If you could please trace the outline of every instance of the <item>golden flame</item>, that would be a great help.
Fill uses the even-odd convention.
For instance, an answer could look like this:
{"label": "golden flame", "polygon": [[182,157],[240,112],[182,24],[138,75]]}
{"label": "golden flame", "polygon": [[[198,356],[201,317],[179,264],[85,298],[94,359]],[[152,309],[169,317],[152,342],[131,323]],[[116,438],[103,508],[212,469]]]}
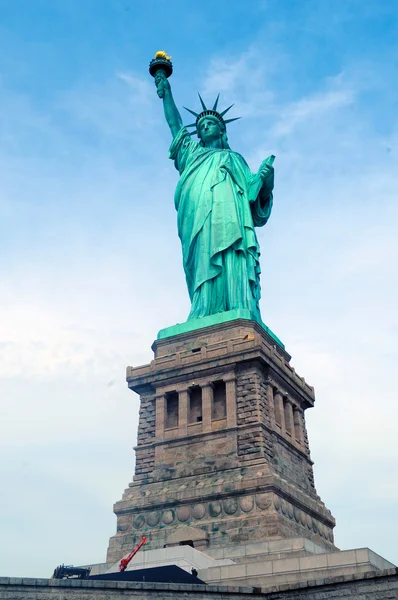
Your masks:
{"label": "golden flame", "polygon": [[157,51],[155,55],[155,59],[159,59],[171,60],[172,57],[167,55],[168,54],[164,51]]}

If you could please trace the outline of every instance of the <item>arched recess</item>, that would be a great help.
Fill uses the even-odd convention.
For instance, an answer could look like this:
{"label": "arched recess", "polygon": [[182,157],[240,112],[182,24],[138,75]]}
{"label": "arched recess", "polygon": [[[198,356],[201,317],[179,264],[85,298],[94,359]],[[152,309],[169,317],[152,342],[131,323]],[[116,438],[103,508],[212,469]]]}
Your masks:
{"label": "arched recess", "polygon": [[195,548],[203,548],[208,546],[208,536],[207,532],[201,529],[185,525],[181,525],[176,528],[166,539],[165,547],[169,547],[183,545],[191,545]]}

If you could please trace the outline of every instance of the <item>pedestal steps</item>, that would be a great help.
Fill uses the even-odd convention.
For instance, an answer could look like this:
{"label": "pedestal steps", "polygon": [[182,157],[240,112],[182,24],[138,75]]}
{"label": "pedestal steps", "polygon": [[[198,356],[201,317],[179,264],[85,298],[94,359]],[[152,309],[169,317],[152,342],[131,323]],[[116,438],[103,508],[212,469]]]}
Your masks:
{"label": "pedestal steps", "polygon": [[222,566],[199,570],[199,577],[207,583],[216,585],[218,584],[239,586],[243,585],[262,586],[268,586],[302,582],[319,579],[327,579],[331,577],[352,575],[367,572],[383,570],[392,568],[393,564],[366,548],[351,550],[305,556],[236,564]]}

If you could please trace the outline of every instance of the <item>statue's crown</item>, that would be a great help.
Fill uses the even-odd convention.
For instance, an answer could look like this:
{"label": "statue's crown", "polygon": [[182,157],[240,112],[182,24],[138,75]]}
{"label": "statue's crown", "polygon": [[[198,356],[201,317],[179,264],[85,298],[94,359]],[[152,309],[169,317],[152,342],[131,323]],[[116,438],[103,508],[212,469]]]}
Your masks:
{"label": "statue's crown", "polygon": [[199,122],[203,117],[210,116],[215,117],[223,126],[225,128],[227,124],[234,121],[239,119],[240,117],[229,119],[223,119],[224,115],[232,108],[233,104],[223,111],[219,113],[217,110],[219,98],[219,93],[212,108],[212,109],[207,108],[200,95],[198,93],[202,108],[202,112],[198,113],[188,108],[184,107],[186,110],[196,117],[196,122],[186,126],[189,127],[195,127],[195,131],[191,133],[197,133],[197,127]]}

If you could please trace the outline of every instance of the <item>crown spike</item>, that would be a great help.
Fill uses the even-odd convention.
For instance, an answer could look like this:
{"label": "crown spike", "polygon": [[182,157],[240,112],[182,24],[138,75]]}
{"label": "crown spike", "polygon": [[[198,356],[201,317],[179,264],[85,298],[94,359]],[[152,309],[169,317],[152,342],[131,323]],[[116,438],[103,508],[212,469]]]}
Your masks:
{"label": "crown spike", "polygon": [[234,105],[235,104],[233,104],[231,105],[226,109],[222,112],[220,114],[222,118]]}
{"label": "crown spike", "polygon": [[196,122],[194,123],[192,123],[184,126],[188,128],[189,127],[195,127],[196,129]]}
{"label": "crown spike", "polygon": [[198,95],[203,109],[204,111],[208,110],[202,98],[198,92]]}
{"label": "crown spike", "polygon": [[220,95],[219,93],[218,95],[213,106],[212,110],[216,111],[217,109],[219,99]]}
{"label": "crown spike", "polygon": [[198,135],[196,128],[194,131],[190,132],[189,131],[189,135],[193,136],[193,135],[197,134]]}
{"label": "crown spike", "polygon": [[241,119],[241,117],[236,117],[238,118],[235,118],[224,120],[224,123],[227,124],[237,120]]}
{"label": "crown spike", "polygon": [[186,107],[182,107],[197,118],[199,115],[199,113],[197,113]]}

